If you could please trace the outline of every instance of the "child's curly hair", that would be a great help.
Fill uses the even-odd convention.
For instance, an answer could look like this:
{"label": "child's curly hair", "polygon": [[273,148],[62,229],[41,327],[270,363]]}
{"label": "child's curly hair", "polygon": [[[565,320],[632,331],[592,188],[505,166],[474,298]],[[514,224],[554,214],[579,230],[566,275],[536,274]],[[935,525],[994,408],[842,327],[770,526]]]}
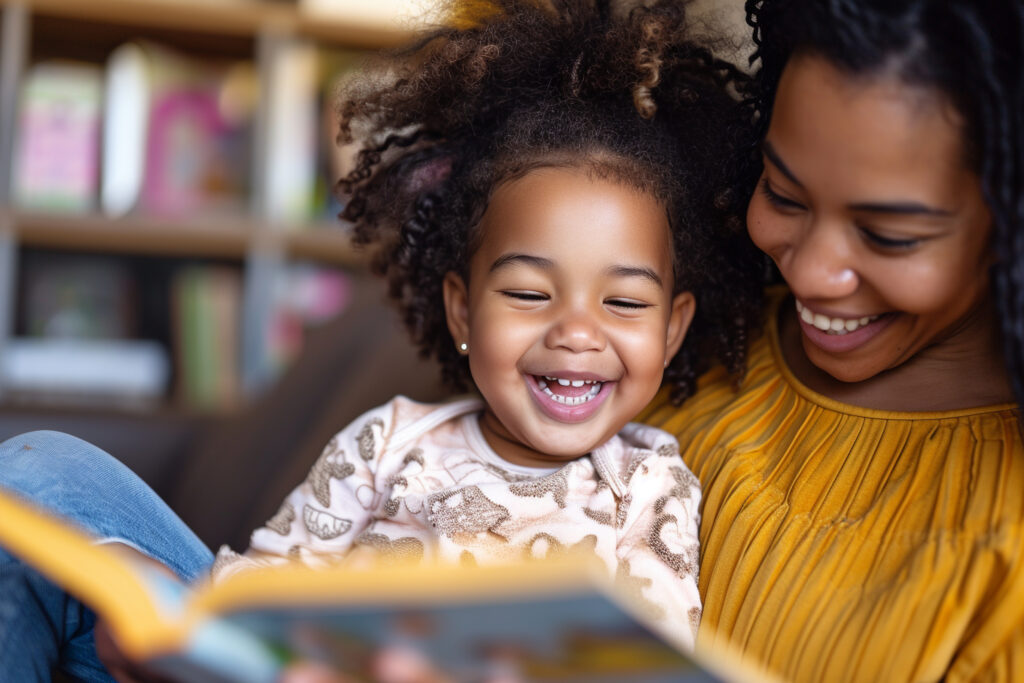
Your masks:
{"label": "child's curly hair", "polygon": [[442,305],[442,280],[449,270],[465,276],[478,238],[477,226],[497,185],[540,167],[575,166],[650,193],[666,206],[673,235],[676,291],[692,290],[697,299],[697,314],[682,348],[665,372],[676,403],[694,392],[697,374],[716,356],[738,378],[745,368],[747,336],[759,318],[761,306],[760,257],[746,235],[743,216],[756,171],[750,114],[733,93],[746,85],[745,75],[690,38],[683,1],[671,0],[616,13],[600,0],[496,0],[458,5],[451,12],[453,26],[434,30],[410,47],[388,54],[383,69],[366,71],[342,91],[339,141],[361,143],[355,169],[339,183],[349,200],[341,216],[354,224],[355,243],[376,246],[373,269],[386,277],[412,337],[424,356],[437,356],[446,382],[462,390],[470,379],[468,361],[455,350]]}

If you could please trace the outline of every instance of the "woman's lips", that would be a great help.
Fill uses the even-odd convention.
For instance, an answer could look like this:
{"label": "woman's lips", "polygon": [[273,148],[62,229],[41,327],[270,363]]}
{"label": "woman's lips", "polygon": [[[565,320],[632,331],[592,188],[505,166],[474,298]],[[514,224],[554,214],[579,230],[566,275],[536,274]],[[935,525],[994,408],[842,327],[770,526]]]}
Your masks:
{"label": "woman's lips", "polygon": [[829,353],[846,353],[861,347],[879,334],[894,321],[897,314],[893,313],[848,318],[827,316],[812,311],[797,300],[796,305],[798,318],[804,337],[815,346]]}

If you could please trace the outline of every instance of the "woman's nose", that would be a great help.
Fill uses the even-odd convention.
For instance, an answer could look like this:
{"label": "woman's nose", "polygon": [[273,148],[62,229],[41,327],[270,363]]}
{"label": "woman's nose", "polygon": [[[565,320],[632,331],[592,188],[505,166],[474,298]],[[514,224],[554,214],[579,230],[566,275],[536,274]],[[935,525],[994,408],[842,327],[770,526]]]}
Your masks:
{"label": "woman's nose", "polygon": [[799,297],[805,299],[837,299],[851,295],[858,289],[860,278],[857,271],[853,252],[841,230],[831,230],[824,226],[815,225],[811,227],[789,246],[779,264],[781,273],[793,292]]}
{"label": "woman's nose", "polygon": [[588,351],[600,351],[604,349],[607,342],[604,332],[593,314],[589,312],[580,310],[564,311],[549,327],[545,340],[547,347],[553,349],[565,349],[575,353],[580,353]]}

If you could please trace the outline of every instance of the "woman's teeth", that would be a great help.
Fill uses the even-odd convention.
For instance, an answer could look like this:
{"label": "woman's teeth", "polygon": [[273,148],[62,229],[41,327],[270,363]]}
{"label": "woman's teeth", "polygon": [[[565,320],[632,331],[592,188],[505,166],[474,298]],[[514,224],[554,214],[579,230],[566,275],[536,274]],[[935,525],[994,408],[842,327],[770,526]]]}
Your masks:
{"label": "woman's teeth", "polygon": [[880,317],[876,315],[850,319],[842,318],[835,318],[812,312],[796,300],[796,307],[801,320],[826,333],[837,335],[844,335],[872,322]]}
{"label": "woman's teeth", "polygon": [[[576,406],[590,401],[600,393],[604,382],[589,380],[571,380],[547,376],[542,377],[538,376],[537,381],[539,388],[554,401],[567,406]],[[550,385],[557,385],[561,387],[567,387],[580,388],[586,386],[591,387],[586,392],[578,395],[565,395],[552,392]]]}

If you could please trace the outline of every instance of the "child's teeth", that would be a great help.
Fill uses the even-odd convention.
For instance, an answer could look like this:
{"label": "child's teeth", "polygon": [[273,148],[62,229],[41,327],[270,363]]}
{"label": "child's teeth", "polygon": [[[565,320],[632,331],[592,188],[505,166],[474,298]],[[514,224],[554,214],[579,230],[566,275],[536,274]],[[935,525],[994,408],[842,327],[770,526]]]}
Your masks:
{"label": "child's teeth", "polygon": [[[599,394],[604,382],[588,380],[567,380],[546,376],[542,378],[538,376],[538,387],[549,397],[556,402],[564,405],[573,406],[580,405],[589,401]],[[552,383],[556,382],[562,386],[566,386],[581,387],[585,385],[591,386],[590,390],[585,394],[577,396],[565,396],[553,393],[548,386],[549,382]]]}

